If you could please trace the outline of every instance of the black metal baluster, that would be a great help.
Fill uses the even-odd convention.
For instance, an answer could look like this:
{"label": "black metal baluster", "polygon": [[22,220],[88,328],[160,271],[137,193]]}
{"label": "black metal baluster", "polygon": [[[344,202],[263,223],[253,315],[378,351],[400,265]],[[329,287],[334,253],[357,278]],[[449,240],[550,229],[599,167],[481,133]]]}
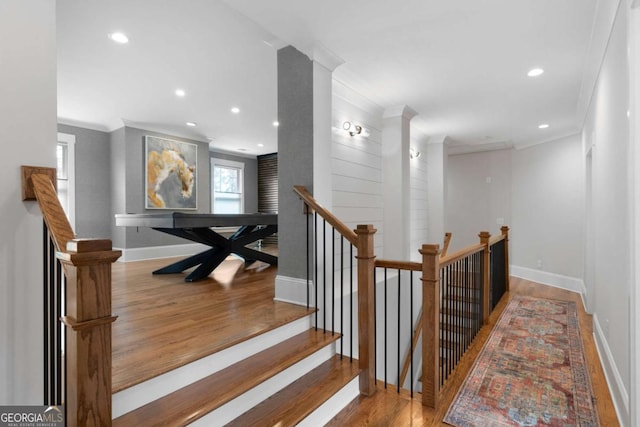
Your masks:
{"label": "black metal baluster", "polygon": [[354,325],[353,316],[354,308],[353,304],[354,300],[353,295],[353,270],[354,272],[353,263],[353,245],[350,245],[350,254],[349,258],[350,262],[350,318],[350,361],[353,362],[353,323]]}
{"label": "black metal baluster", "polygon": [[410,340],[410,394],[413,399],[414,393],[414,386],[413,363],[413,355],[414,351],[413,342],[413,333],[414,335],[413,322],[413,272],[410,272],[410,316],[409,314],[410,322],[409,320]]}
{"label": "black metal baluster", "polygon": [[306,296],[306,307],[308,311],[310,304],[310,244],[310,221],[309,206],[305,204],[305,209],[307,214],[306,217],[306,285],[307,289]]}
{"label": "black metal baluster", "polygon": [[332,332],[331,330],[332,337],[335,333],[335,255],[336,257],[335,250],[335,228],[332,227],[332,236],[331,240],[332,244],[331,252],[332,256],[332,261],[331,265],[332,273],[332,277],[331,286],[332,284],[331,293],[331,318]]}
{"label": "black metal baluster", "polygon": [[57,385],[56,390],[56,400],[55,405],[62,405],[62,388],[63,382],[62,359],[62,336],[63,330],[61,329],[61,325],[59,321],[62,317],[62,269],[60,262],[56,259],[55,267],[56,265],[56,311],[54,320],[56,335],[56,381]]}
{"label": "black metal baluster", "polygon": [[317,332],[319,319],[318,318],[318,235],[318,216],[317,212],[314,212],[314,265],[315,274],[314,281],[314,288],[315,298],[314,302],[316,310],[314,314],[315,320],[315,329]]}
{"label": "black metal baluster", "polygon": [[387,319],[388,315],[387,304],[388,295],[387,282],[387,268],[384,268],[384,384],[385,390],[387,387],[387,365],[388,361],[387,352]]}
{"label": "black metal baluster", "polygon": [[50,405],[50,399],[48,394],[50,385],[49,382],[48,345],[49,345],[48,338],[48,323],[50,317],[48,311],[49,306],[48,303],[49,298],[48,297],[48,255],[47,250],[49,242],[48,230],[45,222],[43,220],[43,325],[44,329],[43,350],[44,351],[43,356],[44,388],[43,405]]}
{"label": "black metal baluster", "polygon": [[327,308],[326,301],[326,294],[327,276],[326,269],[327,271],[326,258],[326,220],[323,219],[323,264],[322,262],[323,268],[323,304],[322,308],[323,316],[323,328],[325,333],[327,326],[326,319]]}
{"label": "black metal baluster", "polygon": [[400,335],[401,333],[400,328],[401,316],[400,318],[401,304],[401,271],[402,270],[398,269],[398,298],[397,321],[397,392],[400,392]]}
{"label": "black metal baluster", "polygon": [[343,288],[344,282],[344,236],[341,235],[340,242],[340,336],[340,357],[342,361],[344,352],[343,345],[344,327],[343,329],[344,315],[344,292]]}

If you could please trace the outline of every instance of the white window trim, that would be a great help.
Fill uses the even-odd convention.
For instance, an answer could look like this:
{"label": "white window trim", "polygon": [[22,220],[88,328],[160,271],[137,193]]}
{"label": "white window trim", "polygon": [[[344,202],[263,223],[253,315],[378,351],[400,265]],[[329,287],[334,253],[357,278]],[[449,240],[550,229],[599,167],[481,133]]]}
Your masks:
{"label": "white window trim", "polygon": [[[210,160],[211,165],[210,172],[211,203],[210,207],[212,214],[214,211],[214,204],[215,202],[213,181],[214,167],[217,165],[221,166],[234,167],[242,170],[242,185],[241,206],[241,210],[243,214],[245,211],[245,205],[244,201],[245,193],[245,180],[244,171],[245,165],[244,163],[230,160],[215,158],[212,157]],[[231,233],[236,231],[239,227],[214,227],[215,231],[225,233]]]}
{"label": "white window trim", "polygon": [[75,151],[76,135],[58,132],[57,135],[57,141],[62,142],[67,144],[68,168],[68,200],[69,206],[68,219],[73,230],[76,230],[75,223]]}

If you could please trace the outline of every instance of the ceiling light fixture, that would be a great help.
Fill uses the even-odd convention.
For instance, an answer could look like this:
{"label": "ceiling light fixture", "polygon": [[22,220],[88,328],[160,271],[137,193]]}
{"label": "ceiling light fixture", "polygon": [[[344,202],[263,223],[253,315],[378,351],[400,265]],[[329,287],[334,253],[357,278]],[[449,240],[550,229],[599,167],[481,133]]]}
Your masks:
{"label": "ceiling light fixture", "polygon": [[350,136],[354,136],[358,134],[361,134],[363,129],[360,125],[356,125],[346,120],[343,124],[343,129],[348,132]]}
{"label": "ceiling light fixture", "polygon": [[109,33],[109,38],[115,42],[122,44],[126,44],[129,40],[127,36],[123,33],[119,32]]}
{"label": "ceiling light fixture", "polygon": [[257,146],[260,147],[264,147],[264,144],[260,143],[258,143]]}
{"label": "ceiling light fixture", "polygon": [[545,71],[541,68],[533,68],[526,74],[530,77],[536,77],[542,75],[544,72]]}
{"label": "ceiling light fixture", "polygon": [[279,122],[277,121],[275,121],[272,123],[274,127],[278,127],[279,126]]}
{"label": "ceiling light fixture", "polygon": [[410,158],[412,159],[420,157],[421,153],[420,152],[415,150],[414,148],[410,148]]}
{"label": "ceiling light fixture", "polygon": [[186,94],[186,92],[182,89],[176,89],[175,93],[176,95],[176,96],[180,97],[184,97]]}
{"label": "ceiling light fixture", "polygon": [[232,113],[237,114],[241,111],[240,110],[238,107],[232,107],[231,110]]}
{"label": "ceiling light fixture", "polygon": [[186,125],[192,127],[194,127],[198,124],[195,122],[188,121],[187,123],[186,121]]}
{"label": "ceiling light fixture", "polygon": [[541,124],[537,127],[540,129],[544,129],[549,128],[549,124],[548,124],[544,123],[546,124]]}

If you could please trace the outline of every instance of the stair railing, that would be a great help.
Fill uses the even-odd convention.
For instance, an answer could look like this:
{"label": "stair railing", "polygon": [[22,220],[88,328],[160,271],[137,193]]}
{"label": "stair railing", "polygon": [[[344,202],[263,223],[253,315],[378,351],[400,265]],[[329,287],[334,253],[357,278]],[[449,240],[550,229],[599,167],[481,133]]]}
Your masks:
{"label": "stair railing", "polygon": [[[315,270],[314,281],[316,292],[315,302],[319,303],[318,297],[319,281],[326,281],[326,274],[318,274],[319,252],[323,255],[321,265],[327,269],[326,254],[327,223],[331,228],[331,290],[335,289],[335,260],[344,258],[344,250],[334,254],[336,232],[356,249],[358,304],[358,359],[361,367],[360,394],[369,395],[375,392],[377,378],[382,378],[382,385],[395,384],[399,393],[408,372],[410,376],[410,392],[413,397],[414,371],[413,355],[422,331],[421,359],[422,401],[425,406],[436,408],[449,378],[482,326],[488,323],[489,315],[495,304],[491,303],[490,296],[502,295],[508,288],[508,227],[503,227],[501,236],[492,239],[488,232],[479,233],[480,242],[446,256],[451,234],[445,236],[444,250],[440,251],[440,245],[426,244],[421,247],[422,262],[376,259],[373,249],[373,237],[376,231],[372,225],[359,225],[353,231],[315,201],[304,187],[297,186],[293,189],[305,203],[307,213],[315,215],[313,221],[308,218],[308,237],[311,222],[315,231]],[[401,367],[402,334],[407,337],[409,362]],[[388,335],[396,339],[394,354],[388,351]],[[316,305],[320,310],[333,312],[333,306],[328,307],[324,301]],[[421,293],[421,308],[414,309],[415,295]],[[333,325],[328,326],[323,316],[322,325],[334,332]],[[316,242],[323,240],[320,251]],[[389,320],[389,312],[397,318]],[[406,334],[402,325],[408,325]],[[398,283],[389,285],[390,279]],[[323,296],[327,292],[323,284]],[[500,287],[506,289],[500,295]],[[377,343],[378,337],[385,342]],[[317,217],[322,218],[321,227]],[[331,304],[335,301],[332,293]],[[340,287],[344,280],[340,277]],[[383,277],[378,276],[380,270]]]}
{"label": "stair railing", "polygon": [[[114,251],[110,240],[94,239],[77,239],[56,194],[54,168],[21,166],[23,200],[37,200],[43,215],[46,241],[44,245],[45,265],[50,271],[44,271],[44,284],[45,298],[50,300],[50,315],[45,321],[45,405],[64,405],[67,426],[110,426],[112,422],[111,357],[111,323],[117,318],[111,314],[111,266],[121,255],[121,251]],[[65,325],[65,350],[59,347],[60,338],[57,332],[61,330],[58,320]],[[62,293],[61,281],[55,279],[59,274],[60,264],[65,276],[64,302],[60,300]],[[60,363],[64,356],[64,366]],[[51,336],[56,343],[51,342]]]}

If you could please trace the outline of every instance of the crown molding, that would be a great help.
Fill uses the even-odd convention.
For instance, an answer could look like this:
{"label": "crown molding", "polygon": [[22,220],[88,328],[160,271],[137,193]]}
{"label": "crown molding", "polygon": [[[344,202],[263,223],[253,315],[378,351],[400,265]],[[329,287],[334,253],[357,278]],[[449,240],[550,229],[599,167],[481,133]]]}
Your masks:
{"label": "crown molding", "polygon": [[400,105],[396,106],[390,107],[384,110],[383,119],[393,118],[400,117],[410,120],[418,114],[417,112],[410,107],[406,105]]}

